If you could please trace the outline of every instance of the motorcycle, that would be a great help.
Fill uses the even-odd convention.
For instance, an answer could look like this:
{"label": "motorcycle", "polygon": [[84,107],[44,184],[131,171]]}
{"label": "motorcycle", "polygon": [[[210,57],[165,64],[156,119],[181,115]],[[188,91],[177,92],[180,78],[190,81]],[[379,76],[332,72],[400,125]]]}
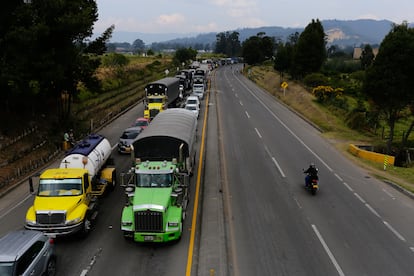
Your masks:
{"label": "motorcycle", "polygon": [[314,175],[308,174],[305,179],[305,189],[306,189],[311,192],[312,195],[315,195],[319,188],[319,180],[317,175]]}

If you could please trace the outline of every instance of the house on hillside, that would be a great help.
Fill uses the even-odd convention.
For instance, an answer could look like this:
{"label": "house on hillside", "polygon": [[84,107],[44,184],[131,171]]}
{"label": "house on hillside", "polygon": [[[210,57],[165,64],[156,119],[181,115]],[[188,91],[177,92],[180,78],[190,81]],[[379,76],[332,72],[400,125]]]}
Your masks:
{"label": "house on hillside", "polygon": [[[362,54],[363,48],[359,47],[354,47],[353,52],[353,59],[355,60],[359,60]],[[372,51],[373,49],[374,59],[378,53],[379,48],[373,48]]]}

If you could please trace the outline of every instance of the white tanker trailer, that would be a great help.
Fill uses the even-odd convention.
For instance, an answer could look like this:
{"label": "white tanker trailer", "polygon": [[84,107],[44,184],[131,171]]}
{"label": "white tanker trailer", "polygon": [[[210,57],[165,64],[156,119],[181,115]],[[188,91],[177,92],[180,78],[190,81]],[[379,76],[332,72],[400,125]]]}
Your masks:
{"label": "white tanker trailer", "polygon": [[[33,230],[41,231],[52,236],[65,235],[80,233],[85,236],[91,228],[92,222],[98,214],[98,197],[113,189],[116,183],[116,170],[112,163],[111,152],[111,146],[108,140],[100,135],[90,135],[71,149],[65,156],[61,162],[59,168],[49,169],[45,170],[40,176],[36,196],[33,205],[27,210],[25,228]],[[30,191],[34,194],[33,181],[30,177]]]}
{"label": "white tanker trailer", "polygon": [[116,182],[114,177],[109,176],[115,173],[115,169],[108,166],[113,166],[113,160],[110,158],[112,150],[111,146],[108,140],[103,136],[94,134],[89,136],[85,139],[73,147],[64,157],[60,164],[60,168],[82,168],[87,170],[92,183],[95,187],[93,192],[101,196],[105,191],[101,189],[114,189]]}

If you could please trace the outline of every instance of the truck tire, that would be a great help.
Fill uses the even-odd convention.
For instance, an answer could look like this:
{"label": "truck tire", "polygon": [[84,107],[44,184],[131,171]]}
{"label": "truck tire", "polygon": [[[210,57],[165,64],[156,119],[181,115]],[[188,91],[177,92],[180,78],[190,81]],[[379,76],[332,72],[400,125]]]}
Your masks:
{"label": "truck tire", "polygon": [[125,231],[123,231],[123,238],[128,241],[129,241],[133,240],[133,236],[132,238],[131,235],[129,232]]}
{"label": "truck tire", "polygon": [[46,276],[54,276],[56,273],[56,257],[52,256],[49,260],[47,264],[45,273],[43,274]]}
{"label": "truck tire", "polygon": [[80,234],[79,232],[81,238],[85,238],[89,235],[91,228],[92,223],[91,222],[87,216],[86,216],[83,223],[82,228],[80,232]]}
{"label": "truck tire", "polygon": [[112,191],[115,189],[117,181],[117,174],[115,169],[112,173],[112,181],[110,185],[109,190]]}

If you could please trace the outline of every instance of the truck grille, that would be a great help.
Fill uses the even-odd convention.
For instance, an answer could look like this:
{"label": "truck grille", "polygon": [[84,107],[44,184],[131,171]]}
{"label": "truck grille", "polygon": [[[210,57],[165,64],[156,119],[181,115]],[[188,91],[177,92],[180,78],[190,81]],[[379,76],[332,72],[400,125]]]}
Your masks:
{"label": "truck grille", "polygon": [[151,109],[150,112],[150,118],[154,118],[159,112],[159,110],[157,109]]}
{"label": "truck grille", "polygon": [[59,213],[53,212],[46,212],[42,213],[37,213],[36,216],[36,220],[38,224],[52,225],[63,224],[65,223],[65,218],[66,216],[64,212],[57,212]]}
{"label": "truck grille", "polygon": [[163,213],[160,212],[147,210],[148,211],[139,211],[135,212],[135,231],[140,232],[163,232]]}

